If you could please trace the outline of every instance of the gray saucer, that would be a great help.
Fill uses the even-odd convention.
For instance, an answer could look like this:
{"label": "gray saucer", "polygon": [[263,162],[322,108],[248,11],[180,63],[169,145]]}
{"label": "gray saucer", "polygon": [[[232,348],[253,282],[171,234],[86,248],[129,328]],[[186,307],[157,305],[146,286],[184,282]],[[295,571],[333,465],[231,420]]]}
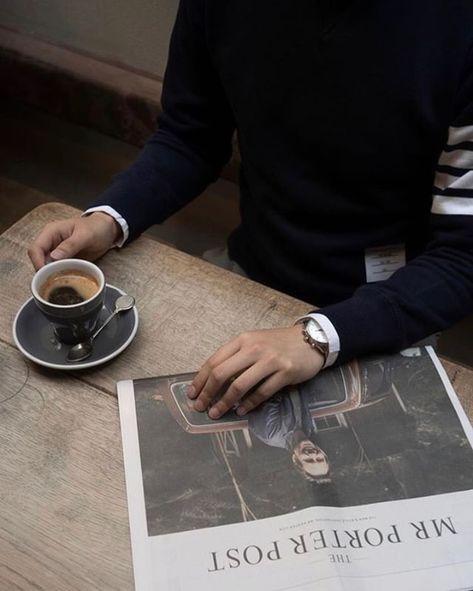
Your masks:
{"label": "gray saucer", "polygon": [[[66,356],[69,346],[58,342],[50,324],[37,307],[32,297],[20,309],[15,318],[13,326],[13,337],[18,348],[27,358],[43,366],[56,369],[69,370],[75,370],[89,368],[105,363],[120,354],[132,341],[137,331],[138,325],[138,313],[136,307],[113,318],[94,342],[94,349],[91,356],[81,362],[71,363],[66,361]],[[100,314],[99,323],[103,322],[114,309],[114,303],[118,296],[125,294],[122,290],[107,283],[104,305]]]}

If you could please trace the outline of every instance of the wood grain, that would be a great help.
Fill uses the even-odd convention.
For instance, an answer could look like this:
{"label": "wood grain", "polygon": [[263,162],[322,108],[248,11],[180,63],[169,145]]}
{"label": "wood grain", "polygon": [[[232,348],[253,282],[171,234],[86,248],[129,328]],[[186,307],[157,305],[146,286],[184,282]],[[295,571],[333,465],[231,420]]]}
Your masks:
{"label": "wood grain", "polygon": [[0,400],[0,590],[67,591],[128,590],[133,588],[128,524],[118,411],[115,399],[68,375],[42,375],[31,368],[16,350],[0,342],[0,373],[2,377]]}
{"label": "wood grain", "polygon": [[[0,310],[0,446],[2,457],[0,464],[0,589],[26,591],[100,591],[133,589],[132,572],[119,421],[115,387],[117,380],[195,370],[221,344],[242,330],[287,325],[310,308],[307,304],[248,280],[239,277],[149,239],[141,238],[125,249],[108,253],[99,263],[109,282],[136,296],[141,322],[136,339],[120,357],[103,368],[70,374],[46,370],[24,360],[13,344],[11,329],[16,310],[30,296],[29,285],[34,272],[26,253],[27,245],[47,222],[78,214],[77,210],[61,204],[46,204],[35,209],[0,236],[0,266],[2,306]],[[444,366],[469,416],[473,418],[473,371],[445,360]]]}
{"label": "wood grain", "polygon": [[471,422],[473,423],[473,370],[463,366],[444,359],[440,359],[444,368],[461,402],[463,407]]}

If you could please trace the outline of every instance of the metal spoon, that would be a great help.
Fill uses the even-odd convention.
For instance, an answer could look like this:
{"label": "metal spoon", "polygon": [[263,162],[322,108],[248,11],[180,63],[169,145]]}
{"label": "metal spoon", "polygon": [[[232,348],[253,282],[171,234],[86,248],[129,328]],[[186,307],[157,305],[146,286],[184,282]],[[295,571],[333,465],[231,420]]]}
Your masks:
{"label": "metal spoon", "polygon": [[135,301],[134,297],[127,295],[121,295],[115,302],[115,308],[113,312],[97,330],[87,340],[77,344],[70,348],[65,359],[69,362],[77,362],[85,359],[90,356],[93,350],[93,341],[109,323],[116,314],[133,308]]}

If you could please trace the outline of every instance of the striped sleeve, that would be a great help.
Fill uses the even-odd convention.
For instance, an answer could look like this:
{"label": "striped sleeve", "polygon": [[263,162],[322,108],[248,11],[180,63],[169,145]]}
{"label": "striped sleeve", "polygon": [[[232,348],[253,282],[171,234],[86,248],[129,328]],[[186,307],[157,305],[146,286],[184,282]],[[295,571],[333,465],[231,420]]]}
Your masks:
{"label": "striped sleeve", "polygon": [[397,271],[388,280],[362,286],[347,300],[319,310],[331,321],[339,335],[341,349],[336,363],[343,363],[355,357],[375,353],[398,351],[432,334],[447,328],[467,315],[473,313],[473,59],[468,75],[464,77],[457,94],[456,115],[451,122],[446,134],[446,140],[437,164],[433,187],[430,221],[430,238],[424,252]]}
{"label": "striped sleeve", "polygon": [[[439,160],[434,182],[434,190],[432,206],[432,213],[439,215],[473,215],[473,124],[459,125],[449,127],[448,140]],[[473,112],[471,118],[473,123]]]}

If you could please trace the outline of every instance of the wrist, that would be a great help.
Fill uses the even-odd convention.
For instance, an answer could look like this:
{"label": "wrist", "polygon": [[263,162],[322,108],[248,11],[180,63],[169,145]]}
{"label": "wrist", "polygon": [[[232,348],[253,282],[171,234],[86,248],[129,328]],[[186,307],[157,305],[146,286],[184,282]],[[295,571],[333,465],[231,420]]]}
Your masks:
{"label": "wrist", "polygon": [[303,340],[315,351],[321,355],[323,359],[323,367],[325,367],[329,353],[329,345],[327,336],[323,329],[312,319],[306,319],[300,323],[301,331]]}
{"label": "wrist", "polygon": [[292,326],[287,328],[291,335],[292,350],[298,361],[302,367],[312,373],[303,376],[299,381],[304,381],[310,378],[324,368],[325,358],[323,354],[318,350],[310,346],[305,340],[302,332],[303,326],[300,322]]}
{"label": "wrist", "polygon": [[103,222],[105,229],[106,227],[106,232],[110,239],[111,245],[115,245],[121,238],[123,234],[121,227],[118,223],[112,216],[107,213],[99,211],[95,211],[90,214],[90,218],[100,219],[101,225]]}
{"label": "wrist", "polygon": [[[337,332],[331,321],[322,313],[321,312],[310,313],[298,319],[295,324],[299,324],[304,323],[306,330],[310,327],[309,336],[320,344],[320,348],[323,352],[325,361],[323,368],[329,367],[336,362],[340,349],[340,340]],[[312,324],[307,326],[308,321]],[[302,338],[304,338],[304,333]]]}

